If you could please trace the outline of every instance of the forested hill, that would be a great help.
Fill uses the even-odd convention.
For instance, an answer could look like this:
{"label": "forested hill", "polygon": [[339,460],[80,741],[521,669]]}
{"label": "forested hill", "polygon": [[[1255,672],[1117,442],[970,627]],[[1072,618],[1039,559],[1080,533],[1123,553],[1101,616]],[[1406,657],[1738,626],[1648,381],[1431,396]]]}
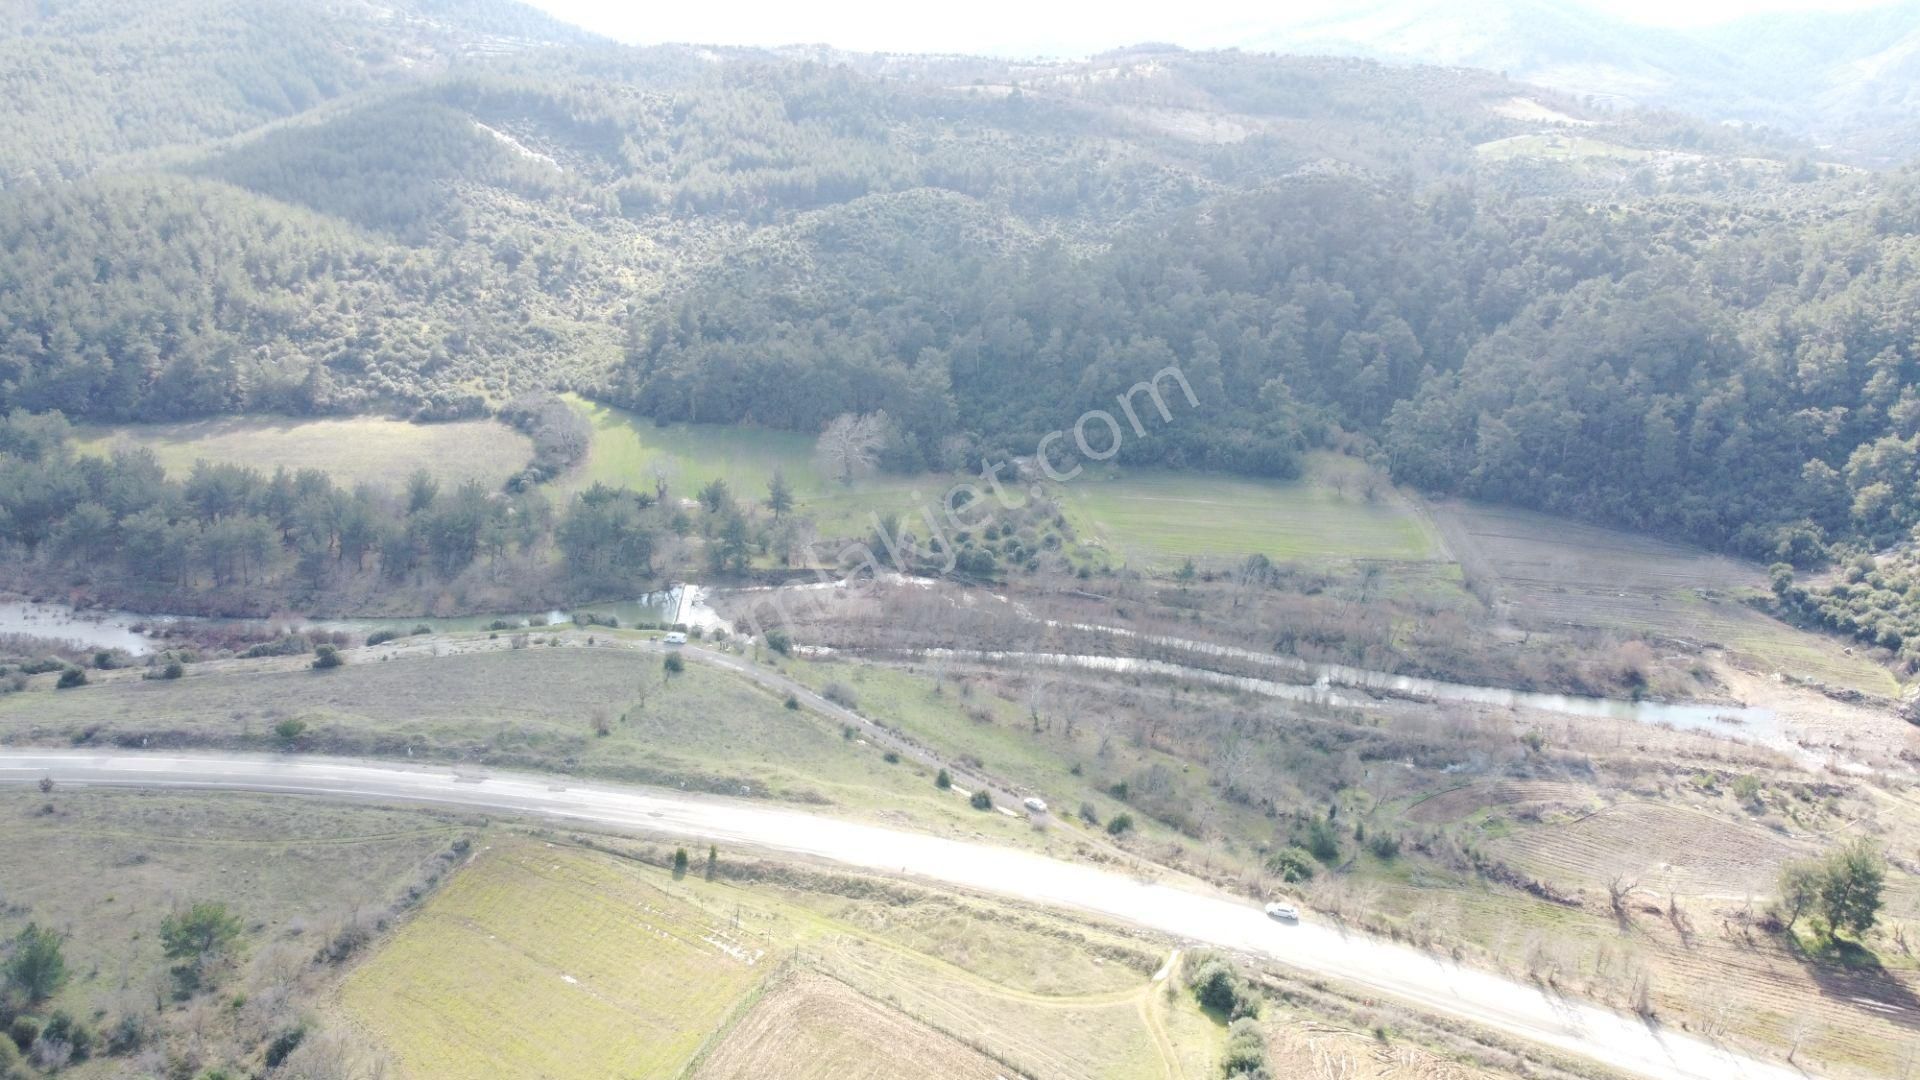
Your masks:
{"label": "forested hill", "polygon": [[510,0],[156,0],[35,0],[0,6],[0,85],[5,87],[6,108],[0,110],[0,186],[75,178],[124,153],[197,143],[251,129],[368,87],[415,79],[465,57],[515,50],[541,44],[590,41],[591,36]]}
{"label": "forested hill", "polygon": [[479,415],[530,389],[572,387],[667,418],[816,430],[841,413],[887,413],[886,462],[899,469],[977,465],[982,454],[1030,453],[1038,436],[1171,363],[1190,375],[1203,417],[1127,443],[1122,461],[1288,475],[1304,448],[1326,444],[1375,455],[1408,482],[1643,527],[1765,557],[1818,558],[1829,542],[1890,540],[1916,524],[1916,199],[1912,177],[1826,165],[1810,147],[1664,113],[1609,113],[1487,72],[1149,47],[1068,63],[606,45],[503,0],[413,0],[403,3],[165,0],[130,14],[87,2],[40,4],[6,22],[0,64],[18,93],[0,154],[0,405],[100,419],[168,419],[234,411]]}

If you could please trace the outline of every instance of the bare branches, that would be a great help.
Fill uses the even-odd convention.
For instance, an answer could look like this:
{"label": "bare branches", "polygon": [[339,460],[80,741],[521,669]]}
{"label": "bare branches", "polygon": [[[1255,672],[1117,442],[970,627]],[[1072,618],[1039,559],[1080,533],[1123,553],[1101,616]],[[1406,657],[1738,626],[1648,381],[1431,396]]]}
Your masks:
{"label": "bare branches", "polygon": [[884,412],[860,415],[845,413],[828,422],[816,445],[816,453],[824,469],[843,485],[851,485],[856,476],[870,472],[877,464],[879,450],[885,443],[889,422]]}

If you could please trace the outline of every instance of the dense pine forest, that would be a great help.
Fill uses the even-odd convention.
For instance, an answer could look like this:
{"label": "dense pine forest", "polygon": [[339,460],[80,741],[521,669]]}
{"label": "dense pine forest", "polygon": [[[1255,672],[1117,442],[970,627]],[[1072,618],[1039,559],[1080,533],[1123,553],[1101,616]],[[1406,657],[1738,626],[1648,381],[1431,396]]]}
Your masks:
{"label": "dense pine forest", "polygon": [[[1285,477],[1317,446],[1368,456],[1408,485],[1613,523],[1803,568],[1903,541],[1920,521],[1920,182],[1829,163],[1794,137],[1658,113],[1610,111],[1483,72],[1146,47],[1067,64],[609,45],[509,3],[417,0],[397,6],[174,0],[129,19],[92,0],[16,8],[0,25],[0,62],[14,103],[0,145],[0,410],[92,421],[379,413],[429,420],[496,414],[527,393],[571,389],[657,417],[818,433],[835,416],[885,414],[881,463],[896,470],[979,469],[1172,365],[1183,371],[1198,404],[1121,451],[1120,462]],[[23,550],[60,535],[79,553],[113,475],[101,474],[6,533]],[[109,510],[111,543],[131,543],[130,519],[160,513],[167,528],[215,524],[185,495]],[[195,61],[209,55],[251,57],[239,68]],[[268,523],[298,552],[286,518]]]}

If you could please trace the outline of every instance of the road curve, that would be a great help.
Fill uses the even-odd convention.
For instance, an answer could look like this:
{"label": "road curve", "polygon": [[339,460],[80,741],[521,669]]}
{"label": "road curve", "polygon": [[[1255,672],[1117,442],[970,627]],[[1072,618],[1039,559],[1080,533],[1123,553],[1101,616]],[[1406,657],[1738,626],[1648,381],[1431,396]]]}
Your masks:
{"label": "road curve", "polygon": [[1194,943],[1244,950],[1436,1013],[1601,1062],[1634,1076],[1679,1080],[1805,1080],[1801,1070],[1740,1056],[1698,1039],[1414,950],[1311,920],[1294,926],[1275,923],[1245,901],[1185,890],[990,844],[960,841],[751,803],[513,773],[459,774],[450,769],[319,757],[0,749],[0,783],[29,784],[51,776],[59,789],[90,786],[235,790],[440,806],[538,817],[772,849],[1044,904],[1096,913]]}

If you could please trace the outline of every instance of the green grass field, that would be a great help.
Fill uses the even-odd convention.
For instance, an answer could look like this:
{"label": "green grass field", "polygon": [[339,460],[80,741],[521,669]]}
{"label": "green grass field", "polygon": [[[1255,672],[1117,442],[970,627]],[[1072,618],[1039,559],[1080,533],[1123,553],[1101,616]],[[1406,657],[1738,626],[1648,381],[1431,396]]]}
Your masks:
{"label": "green grass field", "polygon": [[[1371,499],[1363,464],[1332,453],[1311,454],[1306,478],[1295,482],[1143,470],[1121,474],[1091,472],[1049,490],[1060,498],[1081,540],[1099,545],[1121,560],[1163,568],[1185,559],[1228,561],[1258,552],[1278,561],[1375,559],[1422,563],[1439,558],[1439,542],[1421,516],[1388,486],[1376,484]],[[967,477],[937,474],[868,476],[845,487],[824,476],[812,458],[813,440],[803,434],[714,425],[658,424],[619,409],[575,398],[595,433],[589,459],[561,482],[570,491],[595,483],[651,489],[657,467],[665,472],[672,491],[685,498],[715,478],[724,479],[739,498],[760,502],[775,470],[783,471],[803,513],[813,515],[822,537],[865,535],[874,515],[902,514],[913,522],[923,506],[937,512],[949,489]]]}
{"label": "green grass field", "polygon": [[1368,499],[1361,462],[1330,454],[1314,454],[1304,479],[1284,482],[1222,476],[1140,471],[1109,479],[1086,476],[1058,488],[1081,541],[1099,541],[1126,561],[1163,569],[1190,557],[1197,562],[1229,562],[1257,552],[1279,562],[1374,560],[1422,562],[1440,559],[1439,540],[1414,507],[1382,483]]}
{"label": "green grass field", "polygon": [[724,479],[739,497],[756,501],[764,498],[769,480],[776,469],[782,470],[797,493],[819,491],[827,481],[812,464],[813,439],[799,433],[723,425],[677,423],[664,425],[622,409],[573,396],[572,403],[585,415],[593,431],[589,458],[560,481],[565,488],[573,491],[597,483],[652,491],[656,469],[663,470],[674,494],[690,498],[700,487],[715,479]]}
{"label": "green grass field", "polygon": [[[677,423],[659,426],[645,417],[578,397],[571,399],[590,422],[594,438],[587,461],[558,481],[564,491],[580,490],[595,483],[652,491],[657,470],[664,473],[673,497],[689,498],[714,479],[724,479],[737,498],[750,503],[764,502],[773,473],[782,472],[796,496],[799,511],[812,516],[824,537],[864,534],[872,513],[911,513],[928,499],[934,506],[956,479],[931,475],[915,477],[876,475],[859,478],[850,487],[838,484],[821,471],[814,459],[814,438],[800,433],[737,426]],[[926,500],[912,498],[917,489]]]}
{"label": "green grass field", "polygon": [[82,454],[106,455],[121,444],[150,447],[173,479],[184,479],[197,460],[248,465],[269,473],[278,468],[322,467],[339,483],[348,487],[363,482],[397,488],[414,470],[423,467],[449,486],[472,478],[493,489],[527,464],[532,452],[530,439],[491,419],[424,424],[374,417],[303,419],[268,417],[232,417],[181,423],[100,426],[88,425],[76,429],[76,446]]}

